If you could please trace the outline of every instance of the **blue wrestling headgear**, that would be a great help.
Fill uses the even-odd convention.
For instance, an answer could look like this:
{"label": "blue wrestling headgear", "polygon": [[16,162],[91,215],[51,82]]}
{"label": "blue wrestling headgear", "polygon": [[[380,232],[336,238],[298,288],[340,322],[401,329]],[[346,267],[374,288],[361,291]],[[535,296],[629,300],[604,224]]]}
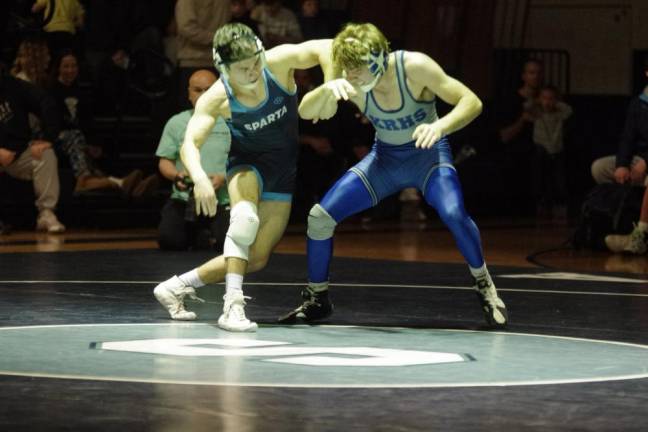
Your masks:
{"label": "blue wrestling headgear", "polygon": [[374,80],[371,83],[360,86],[361,90],[366,93],[372,90],[387,69],[388,65],[388,52],[383,50],[372,50],[372,47],[356,38],[349,37],[345,39],[345,42],[355,43],[359,43],[367,50],[367,54],[363,58],[370,72],[374,76]]}

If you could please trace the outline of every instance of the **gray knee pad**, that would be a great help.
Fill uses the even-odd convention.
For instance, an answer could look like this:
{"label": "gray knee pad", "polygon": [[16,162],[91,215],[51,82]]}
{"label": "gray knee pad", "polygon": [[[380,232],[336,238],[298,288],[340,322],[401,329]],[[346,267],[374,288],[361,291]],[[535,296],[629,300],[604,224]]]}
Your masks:
{"label": "gray knee pad", "polygon": [[314,240],[325,240],[332,237],[337,223],[325,209],[318,204],[316,204],[310,210],[308,218],[308,226],[307,233],[308,237]]}

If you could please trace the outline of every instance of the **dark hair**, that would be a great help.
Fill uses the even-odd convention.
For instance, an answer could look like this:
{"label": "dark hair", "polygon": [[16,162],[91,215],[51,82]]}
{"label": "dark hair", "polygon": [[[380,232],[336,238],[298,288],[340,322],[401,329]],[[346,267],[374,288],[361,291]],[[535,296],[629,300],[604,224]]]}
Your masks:
{"label": "dark hair", "polygon": [[218,67],[249,58],[258,53],[259,47],[257,43],[258,39],[252,29],[241,23],[228,23],[217,30],[213,38],[213,49],[214,53],[219,55],[221,64],[215,64]]}
{"label": "dark hair", "polygon": [[648,54],[645,54],[642,59],[641,64],[644,72],[648,72]]}
{"label": "dark hair", "polygon": [[527,65],[531,63],[535,63],[537,65],[542,69],[544,67],[544,63],[541,59],[533,58],[528,58],[523,62],[522,69],[525,70]]}
{"label": "dark hair", "polygon": [[79,57],[74,50],[66,48],[57,52],[53,62],[51,63],[50,70],[51,79],[54,80],[58,79],[59,69],[62,61],[64,57],[69,56],[73,56],[79,63]]}

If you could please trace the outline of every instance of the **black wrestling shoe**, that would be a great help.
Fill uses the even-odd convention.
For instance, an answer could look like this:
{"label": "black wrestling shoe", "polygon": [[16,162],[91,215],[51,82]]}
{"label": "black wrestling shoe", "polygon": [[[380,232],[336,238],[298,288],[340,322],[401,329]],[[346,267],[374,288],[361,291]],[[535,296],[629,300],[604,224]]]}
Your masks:
{"label": "black wrestling shoe", "polygon": [[486,278],[474,279],[474,287],[477,293],[478,298],[483,310],[485,318],[490,327],[500,329],[505,328],[508,322],[508,315],[504,302],[499,298],[494,283],[487,276]]}
{"label": "black wrestling shoe", "polygon": [[329,299],[328,290],[326,290],[319,292],[314,292],[308,287],[302,290],[301,295],[304,300],[303,304],[294,310],[282,316],[277,321],[282,324],[295,324],[299,322],[309,322],[322,320],[330,316],[333,311],[333,306]]}

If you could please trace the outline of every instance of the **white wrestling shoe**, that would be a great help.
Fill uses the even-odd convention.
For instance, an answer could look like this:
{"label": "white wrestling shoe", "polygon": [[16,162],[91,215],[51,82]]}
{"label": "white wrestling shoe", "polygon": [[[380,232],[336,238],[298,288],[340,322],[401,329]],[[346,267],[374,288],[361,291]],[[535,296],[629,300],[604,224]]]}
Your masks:
{"label": "white wrestling shoe", "polygon": [[186,311],[184,304],[184,297],[188,296],[192,299],[201,302],[205,301],[198,297],[193,287],[187,286],[176,276],[173,277],[157,285],[154,290],[154,295],[161,305],[167,309],[172,319],[177,320],[195,320],[197,316],[194,312]]}
{"label": "white wrestling shoe", "polygon": [[222,329],[234,332],[255,332],[259,326],[254,322],[250,321],[245,314],[244,307],[246,303],[244,299],[250,299],[250,297],[246,297],[241,293],[236,292],[227,294],[223,297],[224,301],[223,313],[218,320],[218,326]]}

